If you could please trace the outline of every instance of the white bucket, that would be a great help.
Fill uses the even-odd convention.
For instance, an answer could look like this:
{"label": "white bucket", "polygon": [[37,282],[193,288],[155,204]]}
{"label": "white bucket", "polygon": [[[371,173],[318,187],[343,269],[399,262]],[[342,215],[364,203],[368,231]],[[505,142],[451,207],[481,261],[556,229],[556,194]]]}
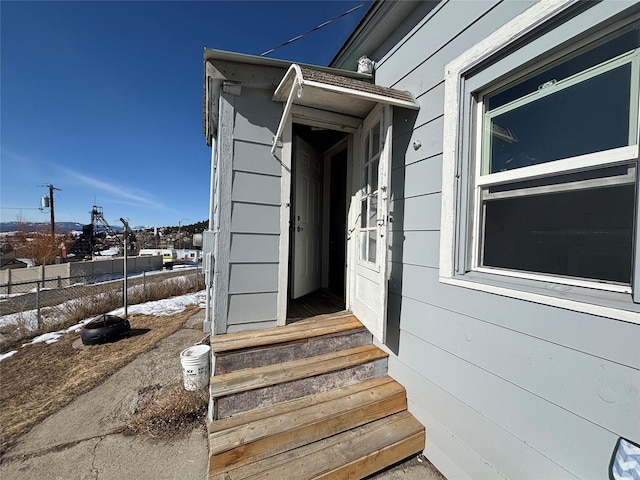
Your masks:
{"label": "white bucket", "polygon": [[181,352],[180,356],[183,374],[183,381],[185,390],[194,391],[209,385],[210,377],[210,346],[206,345],[196,345],[186,349]]}

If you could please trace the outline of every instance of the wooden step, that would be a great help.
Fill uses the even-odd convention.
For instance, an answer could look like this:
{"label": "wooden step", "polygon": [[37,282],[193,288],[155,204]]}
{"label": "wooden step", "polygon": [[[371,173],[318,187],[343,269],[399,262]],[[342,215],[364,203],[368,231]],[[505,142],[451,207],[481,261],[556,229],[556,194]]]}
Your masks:
{"label": "wooden step", "polygon": [[217,375],[224,374],[243,369],[253,368],[295,360],[365,345],[372,343],[372,335],[353,315],[346,313],[323,315],[301,321],[290,325],[263,330],[264,334],[253,331],[216,336],[212,339],[213,359],[213,373]]}
{"label": "wooden step", "polygon": [[408,412],[402,411],[317,441],[273,455],[250,461],[237,462],[218,467],[215,455],[211,460],[209,479],[229,480],[268,479],[288,480],[349,478],[354,479],[363,478],[421,451],[424,447],[425,437],[424,427]]}
{"label": "wooden step", "polygon": [[239,370],[266,366],[314,356],[326,354],[337,351],[372,344],[372,334],[363,328],[344,331],[336,334],[321,336],[316,336],[270,346],[257,347],[244,350],[237,350],[215,354],[213,371],[215,375],[225,374]]}
{"label": "wooden step", "polygon": [[210,439],[211,470],[217,471],[250,463],[342,432],[399,412],[406,409],[406,392],[402,386],[386,376],[345,388],[332,391],[230,417],[212,423],[210,429]]}
{"label": "wooden step", "polygon": [[322,315],[294,323],[289,325],[214,336],[211,339],[211,347],[214,354],[263,346],[268,346],[300,340],[307,338],[336,334],[342,332],[355,329],[364,329],[363,325],[351,313],[345,312],[337,314]]}
{"label": "wooden step", "polygon": [[388,354],[373,345],[363,346],[302,359],[245,370],[241,370],[211,377],[210,391],[213,402],[215,420],[242,412],[349,385],[386,374]]}

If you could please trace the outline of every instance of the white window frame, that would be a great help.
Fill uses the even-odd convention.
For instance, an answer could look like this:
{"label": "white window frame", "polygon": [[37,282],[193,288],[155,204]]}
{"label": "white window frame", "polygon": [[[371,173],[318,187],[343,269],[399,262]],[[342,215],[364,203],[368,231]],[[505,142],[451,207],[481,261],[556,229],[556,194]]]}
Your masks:
{"label": "white window frame", "polygon": [[[363,228],[359,222],[358,226],[357,257],[357,263],[377,272],[380,270],[381,254],[381,239],[379,235],[381,210],[383,206],[381,197],[383,193],[384,180],[380,175],[380,164],[383,160],[382,156],[385,144],[385,134],[384,130],[385,120],[384,115],[385,109],[378,105],[368,119],[363,122],[360,140],[358,171],[358,176],[360,183],[358,192],[359,206],[361,209],[361,201],[367,200],[367,217],[365,221],[367,226]],[[373,191],[365,191],[362,185],[362,174],[365,167],[369,167],[376,161],[378,162],[377,177],[377,189]],[[369,260],[370,242],[367,238],[366,245],[367,249],[363,257],[362,244],[362,235],[365,231],[367,236],[372,232],[376,233],[375,262]],[[371,200],[374,195],[376,199],[376,225],[369,226],[369,214],[371,210]],[[377,124],[379,131],[378,148],[376,154],[371,154],[373,145],[372,134],[373,129]],[[367,188],[371,183],[372,168],[367,168],[368,175],[367,182]],[[365,152],[369,152],[369,158],[365,158]],[[364,146],[366,141],[369,146]]]}
{"label": "white window frame", "polygon": [[[486,90],[490,84],[493,88],[507,76],[494,66],[504,60],[510,78],[514,72],[525,75],[537,67],[535,60],[543,57],[550,63],[566,53],[556,50],[540,51],[542,42],[536,46],[529,45],[545,35],[547,44],[552,44],[556,38],[577,48],[594,40],[579,33],[599,27],[602,36],[640,18],[637,5],[615,1],[585,6],[570,0],[538,3],[453,61],[445,68],[445,103],[443,150],[443,185],[439,277],[441,282],[553,306],[640,324],[640,303],[640,288],[639,284],[640,238],[635,241],[635,271],[631,286],[607,284],[604,289],[600,283],[584,280],[565,279],[539,274],[499,270],[478,266],[480,192],[483,186],[516,178],[520,179],[536,177],[557,171],[562,160],[486,175],[480,175],[480,162],[473,162],[473,151],[480,152],[482,147],[482,122],[484,111],[481,103],[475,102],[472,92]],[[584,155],[566,161],[561,167],[574,171],[596,165],[600,167],[638,159],[638,141],[634,145],[611,150],[604,155],[600,153]],[[551,22],[562,15],[571,19],[550,28]],[[620,13],[631,7],[635,9],[630,16]],[[501,54],[500,60],[491,63],[496,54]],[[640,214],[636,214],[636,223],[640,223]],[[474,78],[479,71],[483,74]]]}

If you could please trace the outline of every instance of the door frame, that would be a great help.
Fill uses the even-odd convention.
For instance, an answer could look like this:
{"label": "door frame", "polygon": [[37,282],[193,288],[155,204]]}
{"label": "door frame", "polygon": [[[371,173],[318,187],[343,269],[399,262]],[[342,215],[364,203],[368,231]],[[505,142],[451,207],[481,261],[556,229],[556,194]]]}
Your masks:
{"label": "door frame", "polygon": [[[349,226],[349,230],[357,233],[350,246],[350,301],[347,305],[370,332],[381,342],[386,341],[386,325],[388,294],[389,256],[389,215],[391,199],[391,171],[393,110],[390,105],[378,104],[364,120],[355,137],[354,163],[352,163],[353,179]],[[379,126],[378,136],[379,148],[377,156],[376,186],[375,192],[363,192],[362,169],[370,159],[364,159],[365,154],[372,159],[376,156],[369,147],[363,147],[363,142],[376,137],[368,135],[375,125]],[[374,233],[376,239],[375,244],[376,257],[374,262],[361,258],[361,226],[364,219],[367,236]],[[376,196],[375,223],[372,230],[369,206],[372,195]],[[367,218],[362,219],[362,201],[366,201],[367,206],[366,210]],[[367,169],[366,185],[372,180],[370,176],[371,171]]]}
{"label": "door frame", "polygon": [[[342,115],[322,112],[322,118],[296,117],[294,108],[287,117],[283,126],[280,163],[282,164],[279,256],[279,266],[277,308],[277,326],[286,325],[289,296],[289,284],[291,271],[290,258],[290,244],[292,237],[290,227],[292,201],[292,183],[294,179],[292,174],[293,156],[293,124],[298,123],[348,132],[347,141],[347,188],[346,195],[347,215],[345,285],[345,300],[346,308],[353,311],[356,299],[357,276],[365,270],[359,262],[358,241],[357,214],[360,209],[360,198],[354,178],[360,167],[360,144],[365,123],[382,110],[386,119],[382,124],[388,124],[384,131],[385,136],[391,134],[390,120],[392,109],[387,105],[377,105],[366,119],[359,121],[358,128],[353,128],[353,125],[339,127]],[[381,330],[374,328],[380,340],[384,341],[385,331],[387,290],[386,285],[381,285],[374,295],[379,299],[375,302],[383,309]],[[379,267],[381,271],[376,272],[379,280],[381,274],[386,276],[387,266],[385,257]],[[381,255],[385,250],[388,236],[384,234],[383,239],[385,246],[380,245],[378,250]],[[331,147],[322,155],[325,163],[328,154],[337,152]],[[390,169],[390,160],[385,184],[389,187]],[[383,228],[388,229],[386,217]],[[391,138],[387,138],[389,149]],[[303,107],[306,115],[309,109]],[[344,143],[340,142],[334,146],[337,147]],[[384,194],[389,195],[391,191],[387,190]]]}
{"label": "door frame", "polygon": [[[277,325],[282,326],[286,325],[289,296],[288,292],[291,269],[289,253],[290,249],[290,243],[293,239],[290,229],[291,210],[293,201],[292,192],[292,183],[294,179],[292,173],[293,159],[293,123],[300,124],[342,131],[349,133],[346,138],[329,147],[326,151],[322,152],[323,158],[323,164],[332,155],[343,149],[346,141],[347,157],[347,191],[345,192],[348,218],[351,201],[350,185],[352,185],[353,165],[354,136],[357,131],[352,117],[321,111],[316,111],[322,115],[311,117],[308,110],[316,110],[294,105],[292,109],[292,113],[287,116],[282,131],[282,141],[279,160],[282,166],[280,224],[278,293],[277,300]],[[345,301],[348,309],[350,299],[350,289],[351,275],[350,271],[351,257],[351,243],[347,235],[346,244],[345,291]],[[323,201],[323,217],[325,213],[326,201]],[[351,122],[344,122],[345,118]]]}

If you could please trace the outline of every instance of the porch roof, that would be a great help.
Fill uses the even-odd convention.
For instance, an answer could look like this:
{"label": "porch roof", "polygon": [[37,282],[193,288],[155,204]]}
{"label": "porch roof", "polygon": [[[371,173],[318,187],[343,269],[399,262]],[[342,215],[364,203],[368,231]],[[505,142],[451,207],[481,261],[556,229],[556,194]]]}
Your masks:
{"label": "porch roof", "polygon": [[[245,84],[259,85],[259,88],[275,88],[281,80],[283,75],[291,65],[291,61],[213,49],[204,48],[202,131],[207,140],[207,144],[210,145],[210,139],[217,129],[218,99],[222,84],[226,81],[239,82]],[[341,77],[357,79],[365,83],[371,79],[371,75],[357,72],[314,65],[300,65],[306,67],[311,67],[314,71],[331,73]]]}
{"label": "porch roof", "polygon": [[419,108],[412,95],[407,92],[377,85],[361,80],[306,67],[292,64],[275,91],[274,100],[285,102],[294,88],[298,90],[293,99],[294,104],[312,107],[352,116],[363,119],[372,109],[376,103],[384,103],[414,109]]}
{"label": "porch roof", "polygon": [[376,104],[380,103],[412,109],[420,108],[411,93],[369,83],[361,80],[314,69],[296,64],[292,64],[276,89],[273,99],[277,101],[286,102],[283,115],[273,144],[272,153],[275,152],[276,145],[280,138],[283,126],[293,104],[309,107],[358,118],[363,120]]}

